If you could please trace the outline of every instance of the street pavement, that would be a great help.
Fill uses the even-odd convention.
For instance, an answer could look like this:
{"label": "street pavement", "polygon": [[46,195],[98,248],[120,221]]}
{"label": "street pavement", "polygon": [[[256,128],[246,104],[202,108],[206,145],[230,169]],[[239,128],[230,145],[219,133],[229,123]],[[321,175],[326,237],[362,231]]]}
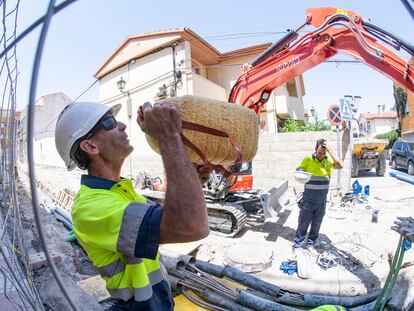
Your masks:
{"label": "street pavement", "polygon": [[414,197],[414,185],[404,181],[398,179],[389,175],[392,172],[397,172],[402,175],[410,176],[403,170],[398,170],[396,171],[387,166],[386,174],[382,177],[377,176],[374,169],[370,171],[360,172],[358,178],[352,178],[351,184],[357,179],[360,184],[364,187],[366,185],[370,185],[370,196],[380,198],[386,201],[399,201]]}

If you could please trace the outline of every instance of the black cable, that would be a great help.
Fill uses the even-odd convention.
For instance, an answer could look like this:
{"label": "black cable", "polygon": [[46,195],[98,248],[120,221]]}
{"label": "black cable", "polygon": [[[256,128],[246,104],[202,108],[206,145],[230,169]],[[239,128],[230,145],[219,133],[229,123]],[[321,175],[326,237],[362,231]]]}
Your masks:
{"label": "black cable", "polygon": [[413,7],[409,4],[407,0],[401,0],[403,4],[408,11],[412,18],[414,19],[414,11]]}
{"label": "black cable", "polygon": [[278,34],[283,34],[287,32],[285,31],[277,31],[273,32],[246,32],[229,34],[217,35],[208,36],[204,37],[204,39],[208,39],[225,38],[229,38],[239,36],[262,36]]}
{"label": "black cable", "polygon": [[[127,92],[131,93],[135,90],[136,90],[145,85],[161,78],[171,73],[173,71],[169,71],[156,77],[143,83],[128,90]],[[125,95],[123,94],[118,94],[116,95],[99,101],[99,103],[111,102],[114,99]]]}
{"label": "black cable", "polygon": [[88,91],[99,81],[101,80],[96,79],[98,80],[95,80],[92,84],[77,97],[75,98],[77,99],[73,100],[73,103],[77,102],[78,99],[82,96]]}
{"label": "black cable", "polygon": [[[401,47],[405,50],[412,55],[414,55],[414,45],[408,42],[394,34],[384,29],[379,26],[372,23],[371,22],[366,20],[362,20],[362,24],[364,28],[379,39],[395,48],[395,49],[399,50],[399,47]],[[394,42],[392,41],[390,40],[394,40]]]}
{"label": "black cable", "polygon": [[34,215],[39,235],[48,263],[57,283],[73,310],[77,311],[78,310],[68,293],[59,275],[56,267],[47,248],[47,242],[43,230],[43,226],[41,222],[40,209],[38,205],[37,189],[34,167],[33,145],[34,139],[33,135],[34,125],[34,117],[35,111],[34,106],[36,93],[37,81],[43,49],[51,19],[54,13],[54,4],[56,0],[50,0],[48,7],[47,12],[43,18],[43,25],[38,42],[34,62],[29,95],[28,118],[28,165]]}

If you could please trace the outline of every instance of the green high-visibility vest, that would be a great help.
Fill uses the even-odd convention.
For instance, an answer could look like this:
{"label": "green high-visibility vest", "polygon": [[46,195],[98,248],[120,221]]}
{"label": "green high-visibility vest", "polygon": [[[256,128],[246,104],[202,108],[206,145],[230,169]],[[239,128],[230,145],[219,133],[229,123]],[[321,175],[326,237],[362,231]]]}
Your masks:
{"label": "green high-visibility vest", "polygon": [[311,209],[319,208],[326,203],[326,198],[329,190],[330,182],[330,177],[331,171],[333,167],[333,161],[332,163],[326,155],[322,161],[318,161],[315,155],[313,155],[304,158],[301,162],[298,168],[299,170],[303,170],[307,172],[313,174],[308,182],[304,184],[304,188],[303,199],[300,208]]}
{"label": "green high-visibility vest", "polygon": [[137,194],[133,189],[132,182],[128,179],[123,179],[108,189],[94,189],[82,184],[72,207],[72,220],[77,239],[85,250],[93,264],[106,282],[106,287],[111,297],[126,300],[133,298],[137,301],[144,301],[150,299],[152,295],[152,287],[166,278],[160,268],[158,251],[155,259],[138,258],[134,255],[138,233],[143,219],[151,204],[147,204],[146,198]]}

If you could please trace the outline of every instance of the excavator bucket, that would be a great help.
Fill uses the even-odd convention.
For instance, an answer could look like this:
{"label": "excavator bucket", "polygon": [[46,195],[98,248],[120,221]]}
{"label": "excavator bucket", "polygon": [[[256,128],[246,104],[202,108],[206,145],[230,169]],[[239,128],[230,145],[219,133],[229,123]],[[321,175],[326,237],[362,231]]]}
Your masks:
{"label": "excavator bucket", "polygon": [[267,218],[272,218],[277,217],[285,201],[285,194],[288,188],[288,179],[284,179],[278,186],[271,189],[267,192],[261,194],[260,197],[264,212],[264,216]]}

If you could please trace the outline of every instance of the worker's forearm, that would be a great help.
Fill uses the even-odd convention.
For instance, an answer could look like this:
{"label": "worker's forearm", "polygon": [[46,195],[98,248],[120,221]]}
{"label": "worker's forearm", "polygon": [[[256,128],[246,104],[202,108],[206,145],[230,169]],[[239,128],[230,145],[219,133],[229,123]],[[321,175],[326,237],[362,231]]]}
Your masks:
{"label": "worker's forearm", "polygon": [[158,138],[158,141],[163,160],[168,182],[161,225],[164,230],[161,231],[160,238],[162,243],[171,242],[177,242],[197,239],[197,234],[202,234],[200,238],[208,234],[208,228],[207,211],[203,193],[199,179],[197,174],[185,151],[184,146],[178,133]]}
{"label": "worker's forearm", "polygon": [[343,167],[343,163],[339,157],[336,153],[329,149],[330,150],[327,150],[332,158],[334,162],[334,167],[337,168],[341,168]]}

